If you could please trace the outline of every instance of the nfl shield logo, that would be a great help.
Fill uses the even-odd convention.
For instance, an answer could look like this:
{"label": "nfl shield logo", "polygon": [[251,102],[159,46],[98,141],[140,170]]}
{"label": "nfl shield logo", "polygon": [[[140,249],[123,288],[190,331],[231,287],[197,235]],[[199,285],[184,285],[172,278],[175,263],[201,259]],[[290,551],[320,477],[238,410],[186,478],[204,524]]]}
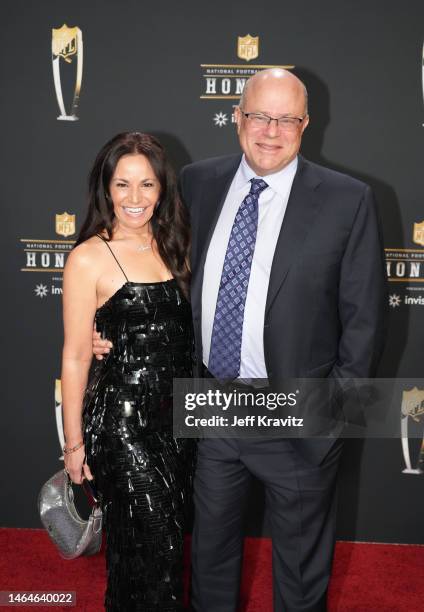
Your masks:
{"label": "nfl shield logo", "polygon": [[421,246],[424,246],[424,221],[420,222],[422,223],[414,223],[413,236],[413,242]]}
{"label": "nfl shield logo", "polygon": [[259,37],[253,37],[249,34],[244,37],[238,37],[238,41],[237,54],[239,58],[248,61],[250,61],[258,57],[259,53]]}
{"label": "nfl shield logo", "polygon": [[424,390],[421,390],[415,387],[409,391],[403,391],[402,398],[401,412],[405,416],[409,416],[418,422],[420,417],[424,414]]}
{"label": "nfl shield logo", "polygon": [[70,64],[71,61],[70,57],[77,53],[77,36],[79,29],[78,27],[70,28],[65,24],[60,29],[52,29],[52,50],[53,56],[61,57]]}
{"label": "nfl shield logo", "polygon": [[62,214],[56,214],[56,233],[65,237],[69,236],[75,233],[75,215],[71,215],[66,212]]}

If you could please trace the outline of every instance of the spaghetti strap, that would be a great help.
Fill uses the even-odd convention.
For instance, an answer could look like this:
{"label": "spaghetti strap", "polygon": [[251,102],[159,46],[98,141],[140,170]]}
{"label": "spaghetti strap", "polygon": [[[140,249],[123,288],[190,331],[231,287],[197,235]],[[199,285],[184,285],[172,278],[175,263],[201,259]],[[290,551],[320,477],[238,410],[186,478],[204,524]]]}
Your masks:
{"label": "spaghetti strap", "polygon": [[108,248],[116,262],[123,274],[127,282],[130,282],[125,272],[115,255],[108,242],[104,237],[99,234],[96,234],[105,244]]}

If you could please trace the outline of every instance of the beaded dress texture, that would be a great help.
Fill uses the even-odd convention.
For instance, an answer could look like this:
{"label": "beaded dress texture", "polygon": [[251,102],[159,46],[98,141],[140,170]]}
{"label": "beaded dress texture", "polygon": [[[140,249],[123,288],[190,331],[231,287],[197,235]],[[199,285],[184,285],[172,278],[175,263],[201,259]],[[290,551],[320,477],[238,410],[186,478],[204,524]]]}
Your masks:
{"label": "beaded dress texture", "polygon": [[107,588],[104,607],[111,612],[175,612],[183,609],[183,549],[184,521],[190,496],[195,453],[193,440],[175,439],[172,434],[172,393],[173,377],[192,377],[192,334],[191,309],[174,279],[155,283],[140,283],[130,282],[116,259],[126,279],[125,283],[95,314],[97,330],[114,344],[111,353],[94,367],[86,391],[83,414],[84,437],[87,462],[94,476],[102,501],[106,539]]}

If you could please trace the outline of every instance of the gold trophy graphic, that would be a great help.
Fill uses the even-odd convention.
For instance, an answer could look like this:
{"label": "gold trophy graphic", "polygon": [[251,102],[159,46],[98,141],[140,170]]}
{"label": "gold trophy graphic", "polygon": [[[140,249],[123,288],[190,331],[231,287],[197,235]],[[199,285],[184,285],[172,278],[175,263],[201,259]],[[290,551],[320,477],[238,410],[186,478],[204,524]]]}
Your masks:
{"label": "gold trophy graphic", "polygon": [[404,461],[406,466],[402,473],[413,474],[422,474],[424,471],[424,435],[421,442],[418,459],[415,463],[415,467],[412,466],[408,434],[408,426],[410,422],[417,423],[424,422],[424,390],[420,390],[415,387],[408,391],[403,391],[401,409],[401,438]]}
{"label": "gold trophy graphic", "polygon": [[[65,23],[60,29],[52,29],[52,61],[54,82],[55,90],[59,108],[61,114],[56,118],[59,120],[74,121],[78,120],[77,112],[79,101],[82,80],[83,64],[83,43],[81,30],[77,27],[70,28]],[[61,63],[61,59],[68,64],[72,63],[75,56],[77,61],[76,66],[76,78],[72,104],[70,114],[66,113],[65,105],[63,97],[61,78],[60,73]]]}
{"label": "gold trophy graphic", "polygon": [[[65,444],[63,428],[62,405],[61,380],[56,378],[55,383],[55,412],[57,431],[60,445],[62,450]],[[63,453],[59,458],[60,460],[64,460]]]}

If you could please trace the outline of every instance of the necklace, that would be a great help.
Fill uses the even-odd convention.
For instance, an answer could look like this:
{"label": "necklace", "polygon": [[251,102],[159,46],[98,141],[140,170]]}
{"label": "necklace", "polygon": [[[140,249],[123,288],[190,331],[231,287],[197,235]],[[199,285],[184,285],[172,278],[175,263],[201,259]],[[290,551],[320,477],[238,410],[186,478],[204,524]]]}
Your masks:
{"label": "necklace", "polygon": [[151,249],[151,245],[141,245],[137,247],[137,251],[143,252]]}
{"label": "necklace", "polygon": [[151,237],[150,239],[150,243],[148,244],[142,244],[137,247],[137,251],[142,252],[149,250],[152,248],[151,243]]}

